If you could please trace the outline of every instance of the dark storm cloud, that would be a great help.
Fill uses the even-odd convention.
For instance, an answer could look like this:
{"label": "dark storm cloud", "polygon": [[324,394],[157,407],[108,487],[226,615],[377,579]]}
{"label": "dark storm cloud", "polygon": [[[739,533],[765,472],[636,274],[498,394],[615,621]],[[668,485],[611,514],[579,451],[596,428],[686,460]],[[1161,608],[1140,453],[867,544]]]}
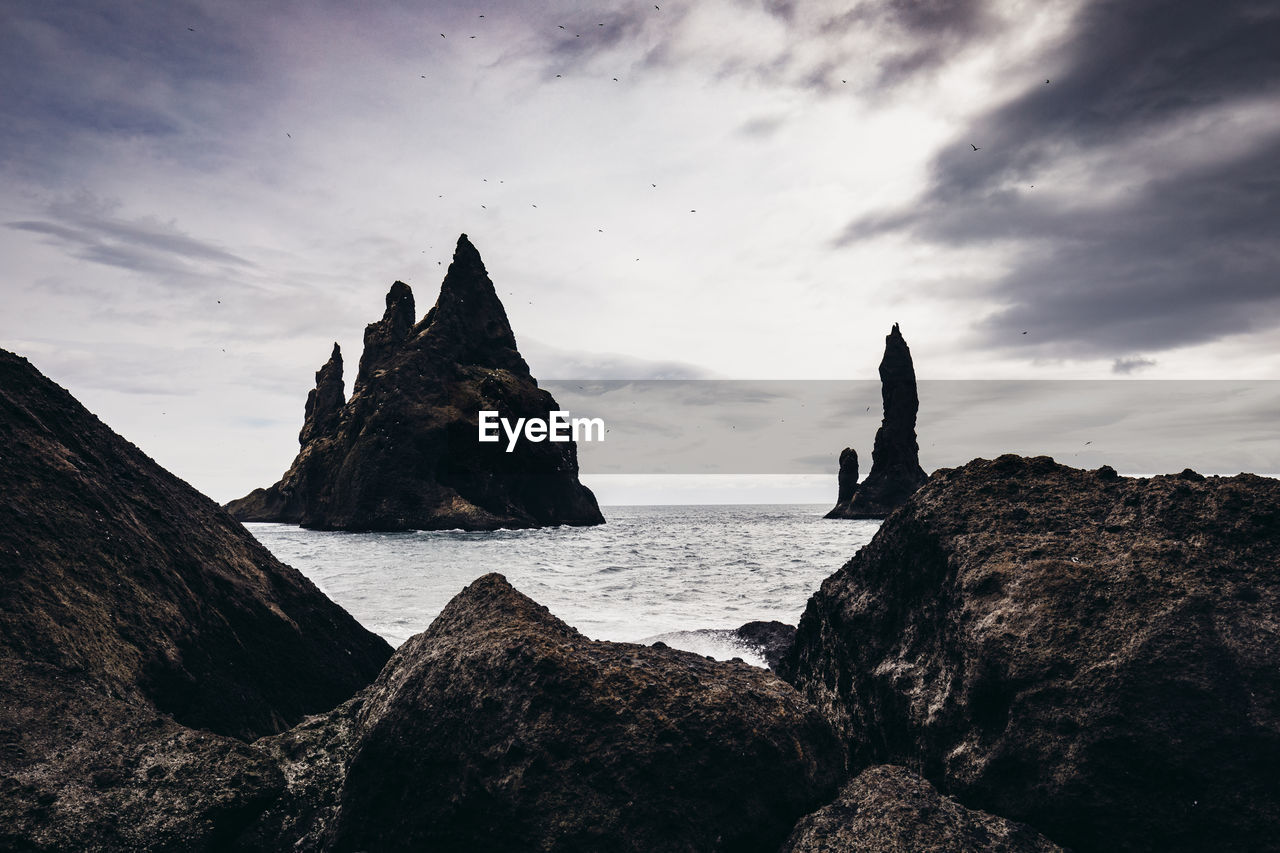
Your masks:
{"label": "dark storm cloud", "polygon": [[[903,232],[949,245],[974,246],[1000,241],[1022,246],[1012,269],[995,283],[992,295],[1008,307],[978,325],[987,342],[1037,355],[1123,358],[1280,325],[1280,251],[1274,235],[1280,232],[1280,136],[1274,123],[1257,125],[1257,100],[1271,98],[1280,107],[1280,6],[1256,2],[1190,4],[1168,0],[1094,3],[1083,10],[1069,39],[1044,59],[1044,69],[1020,97],[979,118],[935,158],[929,191],[909,208],[851,222],[835,243],[843,246],[884,233]],[[1132,187],[1102,199],[1089,196],[1112,187],[1077,188],[1046,183],[1058,162],[1104,162],[1129,158],[1128,173],[1143,164],[1149,177],[1135,173]],[[1183,126],[1195,129],[1179,147],[1184,159],[1153,150],[1144,162],[1143,141]],[[1213,136],[1212,120],[1236,121],[1238,127],[1224,151],[1208,147]]]}

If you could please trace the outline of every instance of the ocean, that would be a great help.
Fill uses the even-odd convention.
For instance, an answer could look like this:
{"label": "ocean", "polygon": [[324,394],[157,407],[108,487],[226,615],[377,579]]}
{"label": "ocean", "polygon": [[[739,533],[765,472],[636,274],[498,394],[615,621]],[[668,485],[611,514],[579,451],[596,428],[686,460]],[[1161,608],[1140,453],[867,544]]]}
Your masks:
{"label": "ocean", "polygon": [[396,646],[427,627],[454,595],[480,575],[499,571],[513,586],[592,639],[647,643],[661,639],[669,645],[722,659],[737,657],[763,667],[758,654],[736,644],[728,632],[750,621],[771,619],[796,625],[812,592],[871,538],[881,522],[823,520],[827,505],[603,506],[608,524],[596,527],[485,532],[423,531],[396,533],[317,532],[283,524],[248,523],[249,531],[280,560],[298,569],[361,623]]}

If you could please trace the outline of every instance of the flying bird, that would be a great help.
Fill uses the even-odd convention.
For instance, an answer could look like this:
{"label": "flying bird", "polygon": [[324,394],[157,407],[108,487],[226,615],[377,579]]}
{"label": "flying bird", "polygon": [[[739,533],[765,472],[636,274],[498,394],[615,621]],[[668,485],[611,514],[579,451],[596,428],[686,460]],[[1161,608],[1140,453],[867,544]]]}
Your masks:
{"label": "flying bird", "polygon": [[973,145],[971,142],[971,146],[975,152],[976,151],[981,150],[979,146]]}
{"label": "flying bird", "polygon": [[193,32],[195,32],[195,29],[191,27],[187,27],[188,31]]}
{"label": "flying bird", "polygon": [[291,134],[287,132],[286,131],[286,136],[290,138],[291,138]]}
{"label": "flying bird", "polygon": [[1045,80],[1045,84],[1049,84],[1051,80],[1047,79]]}

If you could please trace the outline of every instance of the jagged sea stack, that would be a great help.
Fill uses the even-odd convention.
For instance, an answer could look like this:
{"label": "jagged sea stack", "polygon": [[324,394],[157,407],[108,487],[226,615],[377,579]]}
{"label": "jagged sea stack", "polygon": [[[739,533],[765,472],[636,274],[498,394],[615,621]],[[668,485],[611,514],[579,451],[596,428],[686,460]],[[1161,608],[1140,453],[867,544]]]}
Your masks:
{"label": "jagged sea stack", "polygon": [[316,529],[371,530],[528,528],[555,525],[594,525],[604,521],[592,492],[579,482],[575,443],[519,441],[509,453],[505,442],[478,442],[478,412],[498,411],[503,418],[544,418],[559,406],[547,391],[539,389],[519,351],[504,309],[478,253],[465,234],[461,236],[435,305],[416,325],[413,293],[407,284],[396,281],[388,291],[383,319],[366,327],[363,352],[349,401],[342,398],[342,356],[336,344],[308,400],[298,456],[279,482],[226,505],[242,521],[289,522]]}
{"label": "jagged sea stack", "polygon": [[882,519],[908,499],[928,478],[919,463],[915,426],[919,404],[914,369],[909,348],[895,323],[886,339],[885,352],[878,369],[882,385],[883,419],[875,437],[871,470],[864,482],[857,484],[857,454],[847,447],[840,456],[838,504],[824,517],[831,519]]}

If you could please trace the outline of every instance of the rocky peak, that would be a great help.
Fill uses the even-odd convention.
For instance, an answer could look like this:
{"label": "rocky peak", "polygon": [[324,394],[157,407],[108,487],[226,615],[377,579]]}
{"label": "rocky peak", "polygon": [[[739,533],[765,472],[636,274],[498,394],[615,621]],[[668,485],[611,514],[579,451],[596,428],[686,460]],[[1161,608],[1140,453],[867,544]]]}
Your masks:
{"label": "rocky peak", "polygon": [[378,366],[408,338],[415,321],[415,302],[410,286],[402,281],[395,281],[386,295],[386,308],[382,319],[367,326],[364,335],[364,345],[355,386],[360,387],[366,383]]}
{"label": "rocky peak", "polygon": [[330,358],[315,374],[316,386],[308,395],[305,410],[304,424],[299,435],[299,443],[304,446],[316,438],[331,433],[337,424],[345,401],[343,378],[343,361],[339,345],[335,342]]}
{"label": "rocky peak", "polygon": [[458,240],[453,259],[449,267],[436,303],[414,331],[415,336],[422,336],[433,353],[457,364],[472,364],[509,370],[522,375],[529,375],[528,367],[518,352],[515,338],[505,311],[478,251],[463,233]]}

